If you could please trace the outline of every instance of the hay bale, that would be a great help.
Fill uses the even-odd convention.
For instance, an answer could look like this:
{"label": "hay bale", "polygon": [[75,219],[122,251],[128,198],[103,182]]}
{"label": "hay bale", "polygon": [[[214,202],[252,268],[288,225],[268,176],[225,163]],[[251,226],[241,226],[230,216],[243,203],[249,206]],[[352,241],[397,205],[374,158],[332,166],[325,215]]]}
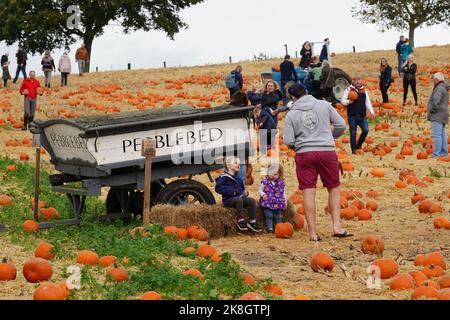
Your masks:
{"label": "hay bale", "polygon": [[170,205],[158,205],[152,208],[150,214],[150,223],[159,223],[165,226],[173,225],[182,228],[186,228],[192,225],[196,225],[205,229],[208,231],[211,238],[218,238],[237,234],[239,231],[236,224],[236,215],[234,209],[230,209],[220,205],[210,205],[202,204],[176,206]]}
{"label": "hay bale", "polygon": [[[199,204],[193,205],[188,205],[177,206],[169,205],[157,205],[152,208],[150,214],[150,222],[161,224],[165,226],[175,226],[181,228],[187,228],[193,224],[206,229],[209,233],[211,238],[218,238],[235,235],[240,232],[236,224],[236,213],[234,209],[227,208],[221,205],[213,205]],[[295,209],[291,202],[288,202],[288,209],[283,212],[283,221],[293,223],[293,219],[295,214]],[[262,210],[258,208],[257,218],[260,223],[262,228],[265,228],[265,218]],[[246,212],[243,213],[246,217]]]}

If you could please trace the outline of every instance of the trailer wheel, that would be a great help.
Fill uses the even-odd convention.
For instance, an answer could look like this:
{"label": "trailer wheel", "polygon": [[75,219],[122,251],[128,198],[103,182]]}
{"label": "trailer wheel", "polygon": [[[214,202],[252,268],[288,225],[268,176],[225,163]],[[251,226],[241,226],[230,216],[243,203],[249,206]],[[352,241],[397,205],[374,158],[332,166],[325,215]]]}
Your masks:
{"label": "trailer wheel", "polygon": [[345,90],[349,87],[351,83],[349,83],[347,79],[343,77],[339,78],[337,78],[333,87],[332,90],[331,102],[333,103],[337,103],[341,101],[343,95]]}
{"label": "trailer wheel", "polygon": [[212,205],[216,203],[214,196],[211,192],[206,186],[199,182],[194,180],[177,180],[172,182],[163,188],[158,195],[156,202],[162,204],[179,205],[200,203],[204,203]]}

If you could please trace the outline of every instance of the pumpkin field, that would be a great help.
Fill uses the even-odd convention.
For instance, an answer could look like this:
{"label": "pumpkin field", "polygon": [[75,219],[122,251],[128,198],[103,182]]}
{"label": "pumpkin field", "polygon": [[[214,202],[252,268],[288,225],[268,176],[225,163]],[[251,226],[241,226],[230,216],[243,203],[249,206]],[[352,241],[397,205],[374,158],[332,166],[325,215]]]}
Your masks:
{"label": "pumpkin field", "polygon": [[[248,233],[209,239],[203,226],[178,225],[170,226],[155,224],[144,230],[141,220],[96,223],[88,219],[105,212],[105,196],[88,199],[85,213],[86,221],[82,225],[39,230],[33,221],[34,171],[34,152],[31,132],[22,130],[23,98],[19,93],[19,84],[0,90],[0,223],[8,227],[0,236],[0,299],[119,299],[130,300],[149,299],[237,299],[360,300],[450,299],[450,171],[450,157],[432,159],[433,142],[430,123],[426,119],[427,103],[433,88],[432,74],[439,71],[450,79],[450,45],[416,48],[414,54],[417,65],[419,106],[415,107],[411,92],[406,106],[402,106],[403,92],[402,79],[397,78],[395,50],[337,54],[333,59],[333,66],[343,69],[352,77],[360,74],[369,91],[377,117],[369,120],[370,132],[363,150],[351,155],[348,127],[344,135],[335,141],[337,154],[344,170],[341,180],[341,214],[344,228],[355,236],[343,239],[332,238],[331,218],[327,211],[327,193],[319,180],[317,194],[317,225],[322,242],[309,242],[302,204],[302,196],[295,173],[294,155],[283,143],[282,134],[279,138],[280,146],[271,156],[278,156],[285,172],[286,194],[295,212],[294,231],[288,229],[281,234]],[[44,95],[38,98],[37,119],[72,118],[129,111],[172,107],[183,103],[204,109],[228,103],[229,94],[224,85],[226,74],[238,65],[224,64],[194,67],[104,72],[93,72],[80,77],[76,74],[70,75],[68,87],[59,88],[59,76],[54,76],[52,89],[44,88]],[[55,220],[69,216],[70,206],[65,196],[51,192],[48,176],[56,172],[46,151],[41,149],[41,166],[40,221]],[[261,74],[280,64],[281,60],[242,61],[245,88],[262,87]],[[380,58],[386,58],[394,70],[395,81],[389,91],[390,103],[383,104],[378,86]],[[247,186],[251,197],[257,199],[261,178],[261,162],[255,162],[253,171],[254,185]],[[78,266],[81,280],[78,288],[70,290],[65,281],[78,275],[70,266]],[[204,174],[194,178],[208,186],[214,193],[214,185]],[[338,103],[337,110],[345,117],[345,108]],[[379,272],[380,282],[368,277]],[[284,115],[280,115],[279,128],[282,132]],[[215,194],[217,203],[221,203],[221,197]],[[447,127],[448,141],[450,145],[450,132]],[[214,179],[220,172],[212,172]]]}

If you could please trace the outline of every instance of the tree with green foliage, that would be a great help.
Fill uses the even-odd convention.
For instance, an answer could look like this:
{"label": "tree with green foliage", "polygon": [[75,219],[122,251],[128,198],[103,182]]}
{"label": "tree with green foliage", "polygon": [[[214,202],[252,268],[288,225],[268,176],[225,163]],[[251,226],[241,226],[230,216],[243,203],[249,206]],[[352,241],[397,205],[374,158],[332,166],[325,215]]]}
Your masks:
{"label": "tree with green foliage", "polygon": [[[0,41],[4,41],[9,45],[19,42],[23,44],[27,51],[33,54],[43,52],[48,49],[65,48],[81,39],[85,44],[89,57],[91,56],[93,40],[104,33],[105,27],[112,24],[121,27],[124,33],[128,33],[139,30],[147,31],[158,30],[165,32],[172,39],[182,28],[187,28],[187,24],[180,18],[180,11],[204,1],[205,0],[51,0],[0,0]],[[89,63],[86,68],[89,72]]]}
{"label": "tree with green foliage", "polygon": [[425,26],[430,26],[440,24],[450,25],[450,0],[399,0],[395,1],[389,0],[360,0],[359,4],[355,5],[352,9],[353,16],[357,18],[364,23],[377,24],[380,28],[381,33],[388,29],[404,30],[409,30],[409,37],[410,45],[414,48],[414,34],[416,29]]}

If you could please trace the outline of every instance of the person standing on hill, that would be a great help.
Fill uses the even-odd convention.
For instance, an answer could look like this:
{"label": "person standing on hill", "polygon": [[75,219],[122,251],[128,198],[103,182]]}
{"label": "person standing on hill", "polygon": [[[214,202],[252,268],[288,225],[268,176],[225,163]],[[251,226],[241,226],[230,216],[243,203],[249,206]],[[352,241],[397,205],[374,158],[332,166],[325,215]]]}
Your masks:
{"label": "person standing on hill", "polygon": [[405,38],[402,34],[399,41],[396,45],[396,49],[398,60],[398,71],[399,77],[402,77],[403,75],[402,71],[403,61],[401,48],[402,46],[405,42]]}
{"label": "person standing on hill", "polygon": [[2,72],[3,86],[6,87],[7,87],[7,83],[11,78],[9,71],[9,65],[10,63],[8,58],[9,54],[10,53],[4,53],[6,54],[2,55],[0,65],[2,68]]}
{"label": "person standing on hill", "polygon": [[432,134],[434,142],[434,148],[433,157],[444,157],[448,156],[448,149],[447,136],[445,131],[445,127],[449,122],[449,112],[448,108],[449,102],[449,95],[448,91],[450,88],[445,81],[443,73],[439,72],[433,75],[434,88],[429,100],[427,110],[427,120],[431,122],[432,126]]}
{"label": "person standing on hill", "polygon": [[68,82],[68,77],[71,72],[71,62],[67,52],[64,52],[59,61],[58,71],[62,72],[61,73],[61,87],[66,86],[67,86]]}
{"label": "person standing on hill", "polygon": [[24,80],[20,88],[20,94],[24,96],[24,124],[22,130],[26,131],[29,127],[29,123],[33,121],[37,105],[37,95],[41,95],[43,94],[41,90],[39,81],[35,77],[35,72],[30,70],[29,77]]}
{"label": "person standing on hill", "polygon": [[312,51],[311,47],[310,42],[306,41],[303,45],[300,53],[301,57],[300,66],[300,68],[305,69],[309,67],[310,67],[312,56]]}
{"label": "person standing on hill", "polygon": [[86,48],[84,43],[82,43],[80,48],[77,49],[75,57],[77,63],[79,68],[79,75],[82,76],[85,70],[87,62],[89,61],[88,52]]}
{"label": "person standing on hill", "polygon": [[392,77],[392,69],[385,58],[381,58],[380,69],[380,90],[382,94],[383,99],[383,103],[387,103],[389,102],[388,91],[389,88],[392,82],[393,82]]}
{"label": "person standing on hill", "polygon": [[27,58],[27,54],[24,49],[22,45],[19,45],[18,51],[16,54],[17,62],[17,66],[15,78],[14,77],[13,83],[16,83],[18,79],[20,72],[22,72],[25,80],[27,77],[26,70]]}
{"label": "person standing on hill", "polygon": [[237,65],[236,69],[231,71],[228,75],[225,84],[230,93],[230,99],[232,98],[234,93],[238,91],[242,91],[243,89],[243,85],[244,83],[242,73],[242,67]]}
{"label": "person standing on hill", "polygon": [[287,102],[287,98],[285,86],[288,82],[292,81],[297,82],[299,81],[297,73],[294,65],[290,60],[290,55],[286,55],[283,62],[280,64],[281,80],[281,89],[283,96],[283,103],[286,104]]}
{"label": "person standing on hill", "polygon": [[322,47],[322,48],[319,59],[322,64],[324,61],[328,61],[328,62],[331,67],[331,59],[329,47],[330,46],[330,42],[329,38],[325,38],[327,39],[324,39],[324,44]]}
{"label": "person standing on hill", "polygon": [[402,62],[402,66],[404,66],[407,61],[407,59],[414,51],[412,47],[411,47],[409,43],[409,39],[405,39],[405,41],[401,46]]}
{"label": "person standing on hill", "polygon": [[45,79],[45,87],[50,88],[51,86],[51,79],[52,71],[53,73],[56,69],[55,65],[54,60],[49,50],[46,50],[44,56],[41,61],[42,69],[44,73]]}
{"label": "person standing on hill", "polygon": [[403,86],[404,92],[403,107],[404,105],[405,107],[407,98],[409,85],[411,87],[415,101],[415,105],[417,106],[418,104],[418,100],[416,86],[416,79],[417,65],[414,63],[412,54],[407,58],[407,62],[405,66],[403,66],[402,70],[404,75],[403,80]]}
{"label": "person standing on hill", "polygon": [[315,98],[320,100],[324,98],[321,88],[321,83],[320,79],[322,74],[322,65],[319,61],[319,58],[315,55],[312,59],[310,66],[310,78],[312,82],[312,86],[314,93],[311,94],[315,97]]}
{"label": "person standing on hill", "polygon": [[[334,139],[340,137],[345,132],[345,121],[329,102],[318,100],[308,94],[306,89],[301,84],[295,84],[289,88],[289,93],[294,102],[290,112],[286,115],[284,131],[284,143],[296,152],[296,171],[299,184],[299,189],[303,190],[303,204],[308,227],[309,236],[311,241],[321,241],[320,237],[316,230],[316,204],[315,200],[317,179],[319,175],[329,194],[328,202],[333,224],[333,236],[341,238],[352,236],[341,227],[340,213],[341,205],[339,165],[335,147]],[[333,130],[329,127],[331,123]]]}
{"label": "person standing on hill", "polygon": [[[366,117],[366,111],[369,111],[371,119],[375,116],[375,114],[370,100],[369,93],[359,76],[356,76],[354,83],[347,89],[344,92],[341,102],[344,106],[347,106],[347,113],[350,130],[350,139],[352,154],[356,154],[357,149],[361,149],[369,132],[368,123]],[[357,126],[361,128],[362,132],[358,141],[356,141]]]}

